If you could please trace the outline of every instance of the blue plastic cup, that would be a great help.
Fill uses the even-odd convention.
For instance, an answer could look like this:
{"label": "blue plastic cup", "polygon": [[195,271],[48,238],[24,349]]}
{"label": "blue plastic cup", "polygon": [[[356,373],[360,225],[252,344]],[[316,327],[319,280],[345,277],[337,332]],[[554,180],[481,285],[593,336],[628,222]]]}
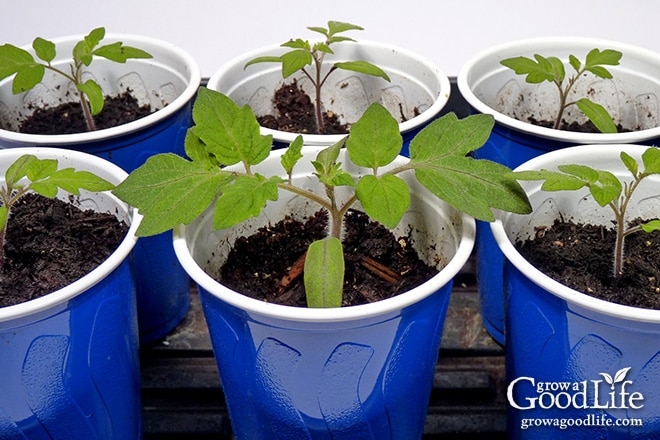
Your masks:
{"label": "blue plastic cup", "polygon": [[[405,177],[413,188],[411,206],[394,234],[401,237],[411,230],[416,249],[429,264],[446,264],[439,273],[421,286],[389,299],[370,304],[343,308],[311,309],[271,304],[244,296],[221,285],[206,272],[215,273],[235,239],[290,213],[302,217],[319,209],[299,196],[282,192],[277,202],[269,203],[261,216],[231,230],[212,231],[213,210],[209,209],[190,225],[175,230],[175,249],[182,264],[198,286],[234,431],[239,439],[388,439],[421,438],[453,279],[469,257],[473,246],[474,220],[456,212],[415,182],[411,173]],[[313,166],[308,162],[322,147],[309,147],[295,169],[294,182],[319,190],[318,183],[309,178]],[[252,171],[273,175],[273,166],[278,166],[282,150],[278,150]],[[343,149],[339,161],[349,163]]]}
{"label": "blue plastic cup", "polygon": [[[491,160],[513,168],[543,153],[580,144],[605,144],[634,143],[652,145],[660,143],[660,115],[659,111],[660,77],[656,73],[660,68],[660,54],[632,46],[605,40],[585,38],[551,37],[519,40],[490,48],[474,56],[463,65],[457,79],[458,88],[475,113],[491,114],[495,119],[495,126],[487,143],[473,153],[476,158]],[[615,78],[604,80],[587,75],[575,84],[574,92],[584,92],[593,100],[607,107],[615,120],[637,131],[612,134],[571,132],[542,127],[529,123],[527,119],[531,115],[538,120],[553,119],[558,103],[558,90],[548,83],[540,85],[526,83],[523,76],[516,75],[512,70],[500,64],[503,59],[521,56],[532,57],[537,53],[547,57],[554,56],[566,61],[566,72],[569,77],[573,69],[568,64],[568,55],[573,54],[582,60],[592,48],[620,50],[623,54],[620,66],[607,66]],[[476,249],[477,261],[477,274],[483,324],[494,339],[501,344],[505,344],[503,275],[504,258],[493,238],[488,223],[478,221]],[[582,122],[586,119],[574,106],[568,108],[565,114],[566,120]],[[542,108],[543,113],[533,113]]]}
{"label": "blue plastic cup", "polygon": [[[494,236],[505,256],[504,282],[506,298],[506,360],[508,391],[508,432],[511,439],[553,439],[557,438],[586,439],[600,438],[617,439],[655,438],[660,430],[660,401],[657,397],[657,383],[660,364],[660,311],[620,305],[597,299],[563,285],[540,272],[517,252],[513,244],[517,240],[533,237],[535,227],[552,224],[559,214],[578,223],[598,224],[611,227],[613,217],[608,208],[602,208],[589,198],[588,191],[543,192],[540,188],[541,182],[522,182],[534,208],[534,213],[527,216],[502,214],[492,226]],[[632,177],[618,157],[622,149],[638,160],[647,147],[635,145],[617,145],[599,146],[598,154],[588,145],[548,153],[524,164],[519,169],[556,169],[558,164],[581,164],[612,171],[624,181]],[[660,197],[657,190],[660,180],[656,178],[643,182],[629,205],[637,217],[656,218],[660,209]]]}
{"label": "blue plastic cup", "polygon": [[[3,375],[3,385],[0,394],[0,438],[11,439],[85,440],[95,438],[123,440],[140,438],[142,430],[137,317],[135,298],[135,282],[130,261],[130,254],[136,241],[135,234],[139,220],[130,208],[108,193],[98,194],[83,192],[79,198],[83,208],[115,213],[130,225],[129,232],[114,253],[93,271],[69,285],[47,295],[21,304],[0,308],[0,369]],[[26,152],[42,158],[58,158],[61,167],[69,166],[94,172],[115,183],[125,179],[126,173],[112,164],[93,156],[74,151],[47,148],[31,149],[16,148],[0,151],[0,162],[7,165]]]}

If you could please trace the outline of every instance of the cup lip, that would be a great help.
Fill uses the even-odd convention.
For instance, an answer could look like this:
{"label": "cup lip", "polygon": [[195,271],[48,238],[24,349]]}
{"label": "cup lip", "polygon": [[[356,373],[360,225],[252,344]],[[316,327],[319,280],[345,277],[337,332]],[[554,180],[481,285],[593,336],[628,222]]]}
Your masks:
{"label": "cup lip", "polygon": [[[402,134],[420,127],[437,116],[448,102],[451,92],[451,84],[448,76],[430,59],[407,49],[392,45],[370,40],[361,39],[356,42],[340,42],[339,45],[346,44],[356,44],[368,48],[386,50],[399,53],[411,59],[416,59],[434,73],[439,85],[440,93],[434,96],[434,102],[428,109],[416,116],[406,121],[399,123],[399,129]],[[270,44],[239,55],[230,60],[213,73],[207,82],[207,87],[213,90],[218,90],[218,81],[236,66],[243,66],[249,61],[259,56],[285,50],[280,44]],[[302,134],[305,145],[330,145],[337,142],[347,135],[343,134]],[[261,127],[261,134],[266,135],[272,135],[274,140],[281,142],[290,143],[300,134],[288,132]]]}
{"label": "cup lip", "polygon": [[[569,48],[579,47],[584,48],[605,47],[620,50],[624,55],[638,59],[649,59],[654,60],[660,69],[660,54],[647,49],[621,42],[600,38],[569,36],[552,36],[516,40],[499,44],[484,50],[470,57],[462,66],[457,77],[457,86],[461,94],[471,107],[481,113],[492,115],[497,123],[522,133],[552,140],[580,144],[615,143],[635,143],[654,138],[660,137],[660,126],[637,131],[620,133],[588,133],[574,132],[543,127],[522,121],[506,115],[495,110],[478,98],[472,90],[471,77],[476,66],[490,59],[499,60],[536,46],[547,47],[563,45]],[[492,69],[508,69],[497,62]]]}
{"label": "cup lip", "polygon": [[[172,116],[194,98],[201,83],[201,70],[195,58],[189,53],[180,47],[166,41],[140,35],[117,33],[109,33],[104,38],[105,42],[121,41],[149,51],[149,48],[157,48],[172,54],[186,66],[186,78],[188,82],[184,90],[172,102],[160,109],[137,120],[118,126],[89,132],[69,134],[46,135],[38,134],[28,134],[0,128],[0,141],[4,140],[25,145],[54,145],[61,146],[82,144],[114,138],[145,129]],[[83,39],[85,35],[72,35],[55,38],[50,40],[57,45],[68,42],[76,42]],[[31,51],[31,45],[26,45],[21,48]],[[12,81],[11,77],[3,81]]]}
{"label": "cup lip", "polygon": [[[269,303],[243,295],[222,285],[205,272],[194,260],[186,243],[186,225],[180,225],[174,229],[174,246],[177,257],[189,276],[202,288],[218,299],[239,309],[265,317],[298,322],[316,322],[321,323],[354,321],[396,312],[429,296],[453,280],[453,278],[465,264],[470,256],[475,242],[476,227],[474,219],[460,212],[462,224],[459,231],[460,237],[455,255],[440,272],[422,285],[393,297],[373,303],[346,307],[320,309],[289,306]],[[433,203],[433,199],[423,194],[419,197],[426,203]],[[303,151],[320,151],[321,147],[309,147],[303,148]],[[282,149],[273,151],[273,156],[277,157],[286,151]]]}
{"label": "cup lip", "polygon": [[[569,304],[606,315],[638,322],[660,323],[660,310],[635,307],[611,302],[588,295],[564,285],[543,273],[523,257],[517,250],[509,238],[505,230],[504,223],[515,214],[497,211],[495,222],[491,223],[491,230],[499,248],[503,253],[507,260],[535,284]],[[621,144],[614,144],[604,145],[594,144],[569,147],[553,151],[534,158],[520,165],[513,171],[532,170],[548,168],[559,163],[579,163],[575,159],[582,158],[589,149],[597,148],[598,155],[606,155],[618,158],[618,154],[624,150],[630,153],[640,153],[650,147],[641,145]]]}
{"label": "cup lip", "polygon": [[[130,224],[126,235],[117,248],[107,259],[89,273],[68,285],[45,295],[25,302],[0,308],[0,323],[20,318],[42,312],[64,303],[84,293],[92,287],[100,282],[119,266],[131,253],[137,241],[136,232],[142,217],[134,208],[121,201],[109,192],[103,192],[117,202],[115,207],[123,209],[127,213]],[[105,178],[116,185],[125,179],[128,174],[118,166],[104,159],[81,151],[43,147],[19,147],[8,149],[0,150],[0,156],[7,155],[15,155],[16,158],[23,154],[33,154],[41,158],[59,158],[65,156],[81,163],[94,164],[104,170]]]}

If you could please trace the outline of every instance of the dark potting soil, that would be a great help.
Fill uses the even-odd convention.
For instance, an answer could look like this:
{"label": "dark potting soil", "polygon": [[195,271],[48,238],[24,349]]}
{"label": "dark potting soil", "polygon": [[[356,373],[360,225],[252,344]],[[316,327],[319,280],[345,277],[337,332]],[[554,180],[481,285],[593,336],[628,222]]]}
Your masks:
{"label": "dark potting soil", "polygon": [[[32,114],[22,122],[19,128],[19,132],[30,134],[42,134],[46,135],[82,133],[88,130],[80,102],[67,102],[54,107],[36,108]],[[105,97],[103,110],[93,118],[97,129],[110,128],[128,123],[149,115],[152,111],[151,105],[140,106],[137,100],[129,93],[125,92],[117,97]]]}
{"label": "dark potting soil", "polygon": [[[312,99],[301,89],[295,79],[291,84],[283,84],[280,88],[276,90],[273,99],[277,114],[275,115],[265,115],[258,118],[260,125],[264,127],[276,130],[295,133],[308,134],[319,134],[316,117],[315,107]],[[348,133],[349,128],[348,124],[342,124],[337,115],[330,111],[325,111],[323,115],[325,127],[325,134],[344,134]]]}
{"label": "dark potting soil", "polygon": [[548,276],[576,290],[611,302],[644,308],[660,309],[660,231],[650,233],[640,232],[633,233],[626,238],[624,272],[620,277],[613,277],[615,230],[601,226],[576,224],[557,220],[550,228],[537,229],[535,239],[516,243],[516,248],[528,261]]}
{"label": "dark potting soil", "polygon": [[129,227],[110,213],[99,213],[89,210],[81,210],[72,204],[30,193],[23,196],[12,209],[4,249],[4,259],[0,268],[0,307],[8,306],[39,297],[65,286],[87,274],[98,266],[114,252],[126,235]]}
{"label": "dark potting soil", "polygon": [[[564,121],[559,125],[559,130],[587,133],[600,133],[600,130],[589,120],[581,124],[575,121],[568,123]],[[532,124],[547,128],[554,128],[555,122],[544,120],[540,121],[532,117],[527,120]],[[632,130],[624,127],[620,124],[617,124],[617,133],[631,132]]]}
{"label": "dark potting soil", "polygon": [[[229,288],[254,298],[273,303],[306,307],[302,273],[292,269],[304,254],[310,243],[327,235],[327,213],[320,211],[303,223],[287,218],[276,224],[261,229],[250,237],[243,237],[237,240],[220,274],[210,274]],[[386,228],[380,224],[372,221],[363,213],[350,210],[345,219],[344,251],[345,257],[345,270],[343,306],[365,304],[388,298],[404,292],[426,281],[436,274],[438,270],[423,263],[413,249],[408,237],[397,238]],[[298,275],[290,285],[288,276],[293,273]]]}

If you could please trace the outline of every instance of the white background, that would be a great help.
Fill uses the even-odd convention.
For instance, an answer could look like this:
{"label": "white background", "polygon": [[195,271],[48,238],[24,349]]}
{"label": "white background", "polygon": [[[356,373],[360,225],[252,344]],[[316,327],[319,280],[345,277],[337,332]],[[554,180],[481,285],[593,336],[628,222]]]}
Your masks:
{"label": "white background", "polygon": [[421,54],[432,60],[449,76],[456,76],[464,62],[476,53],[493,45],[521,38],[562,35],[596,37],[627,43],[660,52],[660,3],[656,0],[456,0],[452,1],[438,0],[326,0],[322,2],[311,0],[107,0],[0,0],[0,44],[11,43],[19,46],[30,44],[36,36],[51,38],[74,34],[86,34],[94,27],[105,26],[107,32],[138,34],[166,40],[183,48],[198,60],[204,77],[208,77],[224,63],[246,51],[273,44],[279,44],[294,36],[312,40],[317,34],[307,31],[306,26],[325,26],[328,20],[344,21],[363,26],[365,30],[350,33],[354,38],[386,42]]}

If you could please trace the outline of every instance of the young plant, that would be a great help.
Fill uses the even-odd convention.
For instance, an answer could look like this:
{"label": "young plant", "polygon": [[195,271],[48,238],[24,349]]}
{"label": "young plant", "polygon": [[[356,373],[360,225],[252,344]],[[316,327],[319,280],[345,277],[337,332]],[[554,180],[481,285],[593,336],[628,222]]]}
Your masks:
{"label": "young plant", "polygon": [[660,149],[651,147],[642,154],[642,169],[637,161],[625,152],[621,152],[620,157],[627,170],[632,174],[632,180],[628,182],[623,182],[608,170],[598,170],[584,165],[572,164],[558,166],[559,171],[522,171],[513,173],[518,180],[543,180],[542,189],[547,191],[577,190],[584,187],[588,188],[593,199],[602,207],[609,207],[614,214],[616,227],[616,238],[614,254],[614,277],[622,276],[624,261],[624,241],[626,237],[633,233],[641,231],[650,232],[660,229],[660,220],[656,219],[634,226],[628,227],[626,223],[628,206],[634,192],[645,178],[654,175],[660,175]]}
{"label": "young plant", "polygon": [[603,66],[611,66],[618,65],[623,53],[615,50],[607,49],[602,51],[593,48],[587,55],[583,63],[573,55],[569,55],[569,63],[576,73],[567,79],[564,64],[558,57],[545,57],[536,53],[533,59],[522,56],[502,60],[501,64],[515,71],[516,74],[525,75],[527,83],[536,84],[546,81],[555,84],[559,92],[560,102],[553,129],[559,129],[565,109],[572,105],[576,105],[602,133],[617,133],[617,128],[612,118],[604,107],[586,98],[581,98],[575,101],[569,101],[569,93],[579,78],[583,76],[585,72],[590,72],[598,77],[609,79],[613,75]]}
{"label": "young plant", "polygon": [[16,94],[30,90],[42,81],[46,70],[52,71],[66,78],[73,83],[79,93],[80,102],[89,131],[93,131],[95,127],[93,116],[98,114],[102,111],[104,103],[104,94],[98,83],[91,79],[83,80],[84,67],[89,67],[95,57],[102,57],[114,62],[125,63],[128,59],[141,58],[153,58],[150,54],[140,49],[124,45],[120,42],[99,46],[105,35],[105,29],[101,27],[93,30],[74,46],[72,53],[73,62],[69,66],[68,72],[51,64],[57,55],[56,46],[53,42],[38,37],[31,43],[38,60],[36,60],[27,50],[8,44],[0,45],[0,80],[15,74],[12,85],[12,92]]}
{"label": "young plant", "polygon": [[4,254],[3,252],[7,227],[11,218],[11,209],[22,196],[29,192],[33,192],[49,198],[54,198],[57,194],[58,188],[77,196],[81,189],[97,192],[110,190],[115,186],[102,178],[88,171],[77,171],[72,168],[58,169],[58,161],[54,159],[38,159],[35,155],[26,154],[19,157],[13,164],[9,166],[5,174],[5,184],[0,189],[0,200],[2,204],[0,208],[0,265],[2,265]]}
{"label": "young plant", "polygon": [[[239,108],[230,98],[202,87],[193,109],[194,126],[189,130],[185,145],[189,160],[173,154],[162,154],[151,157],[114,190],[115,195],[139,209],[144,216],[136,234],[140,237],[166,231],[181,223],[188,224],[214,204],[213,226],[217,229],[228,228],[259,214],[269,200],[277,200],[279,191],[290,191],[317,203],[330,214],[329,237],[311,244],[304,265],[304,277],[308,306],[338,307],[341,303],[343,279],[343,254],[340,240],[341,222],[349,208],[358,200],[369,216],[391,228],[398,224],[409,204],[411,191],[399,174],[412,171],[420,183],[449,204],[477,218],[489,221],[495,220],[491,207],[521,213],[530,211],[530,205],[520,186],[510,175],[508,168],[493,162],[469,158],[468,154],[486,142],[493,126],[493,118],[488,115],[476,115],[460,120],[452,112],[428,125],[410,143],[411,158],[404,164],[386,171],[381,169],[394,161],[402,147],[402,139],[396,121],[381,104],[372,104],[352,129],[349,137],[320,151],[313,162],[316,177],[325,187],[325,194],[315,193],[294,185],[290,176],[302,156],[302,136],[296,139],[281,158],[282,173],[267,177],[253,171],[253,166],[265,160],[270,152],[272,137],[260,135],[258,122],[248,106]],[[352,163],[372,172],[356,180],[337,161],[340,149],[345,147]],[[352,196],[345,202],[340,202],[334,191],[341,186],[353,188]],[[243,171],[225,170],[224,165],[240,164]]]}
{"label": "young plant", "polygon": [[[322,34],[326,40],[312,44],[310,41],[298,38],[284,43],[280,46],[291,48],[292,50],[280,56],[268,56],[258,57],[249,61],[243,68],[246,68],[253,64],[264,62],[276,62],[282,64],[282,76],[286,79],[296,72],[300,71],[310,80],[314,87],[316,116],[319,133],[325,133],[325,128],[322,111],[321,90],[327,79],[335,70],[340,69],[353,71],[382,78],[390,82],[389,76],[379,67],[371,63],[361,60],[338,62],[334,63],[326,73],[322,75],[322,66],[326,54],[333,54],[331,47],[334,43],[345,41],[356,41],[350,38],[339,34],[352,30],[363,30],[361,26],[335,21],[328,21],[328,29],[321,27],[308,27],[309,30]],[[306,66],[312,66],[311,70]]]}

